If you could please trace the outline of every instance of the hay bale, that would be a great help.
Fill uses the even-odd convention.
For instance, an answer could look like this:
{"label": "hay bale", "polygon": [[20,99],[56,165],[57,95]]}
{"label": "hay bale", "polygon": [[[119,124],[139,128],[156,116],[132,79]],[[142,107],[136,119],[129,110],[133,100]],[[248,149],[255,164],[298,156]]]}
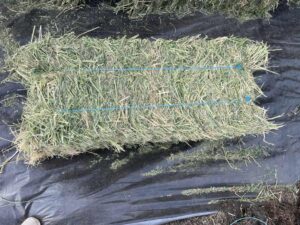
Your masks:
{"label": "hay bale", "polygon": [[221,13],[227,16],[236,17],[242,20],[252,19],[255,18],[270,17],[269,11],[274,10],[278,4],[278,0],[263,0],[259,1],[253,0],[227,0],[223,1],[217,0],[152,0],[148,1],[142,0],[120,0],[117,4],[116,11],[124,11],[128,13],[131,18],[136,18],[151,14],[175,13],[179,17],[192,14],[198,11],[205,13]]}
{"label": "hay bale", "polygon": [[59,38],[47,37],[20,48],[7,64],[13,72],[12,77],[21,82],[28,88],[28,98],[24,109],[22,123],[16,137],[15,143],[24,154],[29,163],[33,164],[47,157],[73,155],[99,148],[109,148],[119,152],[126,146],[148,143],[179,142],[204,140],[218,140],[251,134],[262,134],[278,127],[267,120],[264,109],[248,102],[249,98],[254,99],[262,93],[252,77],[253,71],[265,69],[268,59],[268,48],[265,44],[234,37],[209,40],[196,37],[183,38],[175,41],[159,39],[152,41],[135,38],[108,39],[76,38],[72,33]]}

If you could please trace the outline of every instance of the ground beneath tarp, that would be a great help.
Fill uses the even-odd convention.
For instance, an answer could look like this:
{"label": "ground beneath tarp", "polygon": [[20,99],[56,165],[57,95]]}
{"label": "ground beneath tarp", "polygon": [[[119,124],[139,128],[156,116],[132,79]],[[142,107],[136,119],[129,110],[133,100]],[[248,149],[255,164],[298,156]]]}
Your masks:
{"label": "ground beneath tarp", "polygon": [[297,197],[294,192],[283,190],[274,190],[275,199],[266,201],[259,202],[253,203],[255,202],[250,203],[238,201],[225,201],[219,205],[219,212],[211,216],[203,217],[195,217],[190,219],[180,220],[166,224],[169,225],[205,225],[209,224],[216,225],[232,224],[235,220],[237,222],[234,224],[245,225],[255,225],[259,224],[264,225],[264,224],[273,225],[296,225],[300,224],[300,205],[299,192]]}
{"label": "ground beneath tarp", "polygon": [[[266,42],[276,51],[272,51],[270,57],[270,69],[279,74],[259,73],[255,75],[266,96],[257,99],[257,104],[267,109],[269,117],[282,116],[274,120],[279,123],[283,123],[284,127],[263,137],[250,136],[239,140],[233,140],[227,143],[228,147],[233,149],[241,146],[264,148],[268,149],[268,156],[246,164],[242,161],[236,165],[239,169],[234,169],[225,161],[220,161],[187,165],[184,170],[174,169],[172,163],[167,158],[171,153],[176,154],[180,151],[188,154],[203,150],[203,143],[194,143],[190,146],[183,144],[173,146],[163,152],[155,150],[159,147],[155,146],[146,154],[123,154],[117,161],[112,163],[108,153],[103,153],[96,156],[89,154],[77,156],[70,159],[51,159],[36,167],[27,167],[22,161],[9,163],[0,177],[0,224],[11,225],[19,224],[27,216],[36,216],[42,220],[45,225],[70,225],[127,224],[147,221],[143,224],[155,224],[158,218],[161,223],[175,217],[218,210],[219,204],[207,204],[212,201],[238,198],[234,193],[210,193],[202,195],[188,196],[181,194],[188,189],[239,185],[264,182],[271,184],[292,184],[299,180],[300,172],[300,9],[289,9],[285,7],[275,13],[270,21],[256,20],[240,23],[234,19],[226,19],[222,16],[216,15],[207,16],[200,14],[194,16],[178,19],[167,16],[150,16],[141,21],[130,21],[125,15],[117,15],[108,9],[95,8],[87,8],[61,13],[54,10],[36,9],[16,17],[0,4],[0,12],[9,17],[6,25],[11,28],[11,32],[16,40],[23,44],[30,40],[34,26],[41,27],[43,32],[49,31],[58,35],[71,31],[96,37],[115,37],[125,35],[131,36],[139,34],[141,38],[177,38],[194,35],[206,35],[210,38],[233,35]],[[0,105],[0,137],[7,139],[0,141],[5,157],[1,157],[2,162],[14,152],[4,152],[13,137],[7,125],[20,121],[22,102],[18,100],[8,105]],[[6,83],[0,85],[0,101],[15,93],[25,95],[26,93],[20,85]],[[250,193],[248,197],[254,196]]]}

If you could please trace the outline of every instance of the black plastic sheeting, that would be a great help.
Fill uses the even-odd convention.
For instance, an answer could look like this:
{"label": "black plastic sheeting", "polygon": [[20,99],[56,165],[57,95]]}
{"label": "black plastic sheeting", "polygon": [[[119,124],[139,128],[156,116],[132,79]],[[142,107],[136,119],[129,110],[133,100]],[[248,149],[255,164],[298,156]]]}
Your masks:
{"label": "black plastic sheeting", "polygon": [[[264,73],[256,74],[257,81],[266,95],[257,100],[257,104],[268,109],[268,117],[282,116],[274,120],[279,123],[283,123],[284,127],[263,137],[259,136],[249,136],[242,139],[244,147],[257,147],[271,149],[272,155],[248,164],[241,162],[238,170],[232,169],[227,162],[219,162],[194,165],[191,169],[174,172],[163,172],[154,176],[144,176],[143,174],[158,168],[170,168],[170,161],[166,160],[170,152],[184,152],[201,151],[203,143],[194,143],[190,146],[183,144],[172,146],[172,151],[156,152],[131,157],[130,162],[119,169],[114,170],[110,169],[110,160],[93,163],[97,157],[91,154],[77,156],[70,159],[50,159],[35,167],[29,167],[22,162],[11,161],[0,176],[0,225],[19,225],[25,217],[36,216],[46,225],[150,224],[162,224],[168,221],[193,216],[210,214],[218,208],[216,204],[207,204],[213,200],[236,198],[232,193],[214,193],[202,195],[186,196],[182,195],[182,191],[193,188],[228,186],[265,182],[271,184],[293,184],[300,179],[300,19],[300,9],[289,9],[284,7],[276,12],[270,20],[256,20],[240,23],[234,19],[226,19],[222,16],[216,15],[207,16],[200,14],[180,19],[152,16],[140,21],[131,21],[124,16],[114,14],[110,11],[96,8],[87,8],[74,12],[68,12],[57,16],[57,12],[37,9],[16,18],[11,18],[7,24],[16,40],[24,44],[30,39],[33,25],[42,26],[44,30],[50,29],[50,24],[56,24],[57,31],[62,33],[72,30],[79,34],[96,27],[100,27],[87,35],[101,37],[139,34],[144,38],[177,38],[193,35],[206,35],[210,38],[234,35],[266,42],[275,50],[270,53],[270,69],[278,74]],[[8,125],[19,121],[22,109],[20,102],[16,102],[12,107],[0,106],[0,136],[11,141],[14,137],[9,131]],[[27,95],[20,85],[6,83],[0,86],[0,100],[13,93]],[[3,152],[10,145],[9,141],[1,140],[0,145],[3,150],[2,162],[15,152]],[[233,140],[228,142],[229,148],[235,148],[240,142]]]}

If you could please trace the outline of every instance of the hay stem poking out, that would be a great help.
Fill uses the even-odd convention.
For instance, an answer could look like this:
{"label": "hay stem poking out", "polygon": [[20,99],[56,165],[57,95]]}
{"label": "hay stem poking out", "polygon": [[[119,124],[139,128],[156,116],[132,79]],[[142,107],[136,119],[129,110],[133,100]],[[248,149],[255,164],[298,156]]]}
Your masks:
{"label": "hay stem poking out", "polygon": [[[253,71],[265,69],[268,61],[268,47],[263,43],[254,42],[247,39],[231,37],[212,40],[196,37],[183,38],[175,41],[158,39],[154,41],[132,38],[109,39],[77,38],[71,33],[55,39],[48,35],[37,41],[19,48],[7,63],[12,73],[11,78],[23,83],[28,90],[28,98],[24,110],[22,123],[16,137],[15,143],[24,154],[29,163],[34,164],[47,157],[74,155],[94,149],[107,148],[117,151],[122,151],[124,146],[141,145],[150,142],[155,143],[196,141],[201,140],[218,140],[251,134],[262,134],[279,127],[267,120],[265,110],[255,105],[252,101],[262,94],[252,75]],[[72,112],[77,109],[103,109],[117,106],[117,110],[84,110]],[[143,108],[132,108],[132,106],[148,106]],[[171,106],[173,107],[157,107],[157,105]],[[196,102],[200,105],[190,105]]]}

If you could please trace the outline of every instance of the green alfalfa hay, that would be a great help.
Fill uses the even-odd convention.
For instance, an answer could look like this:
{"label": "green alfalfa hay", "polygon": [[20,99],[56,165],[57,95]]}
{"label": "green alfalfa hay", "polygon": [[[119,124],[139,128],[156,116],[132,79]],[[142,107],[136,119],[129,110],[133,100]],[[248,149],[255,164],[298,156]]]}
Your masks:
{"label": "green alfalfa hay", "polygon": [[293,7],[299,7],[300,5],[300,0],[288,0],[288,4]]}
{"label": "green alfalfa hay", "polygon": [[32,5],[37,4],[37,5],[41,4],[46,3],[49,5],[66,6],[75,6],[77,5],[86,3],[86,0],[19,0],[24,4],[28,4]]}
{"label": "green alfalfa hay", "polygon": [[[268,61],[268,45],[241,38],[227,37],[212,40],[196,37],[187,37],[175,41],[159,39],[152,41],[135,38],[105,39],[95,39],[86,37],[78,38],[71,34],[56,38],[48,36],[20,48],[7,64],[12,73],[11,78],[23,83],[28,90],[28,97],[23,114],[22,122],[16,136],[15,143],[30,164],[34,164],[48,157],[60,156],[65,157],[96,149],[108,148],[115,151],[122,151],[124,146],[149,143],[178,142],[205,140],[218,140],[251,134],[262,134],[279,127],[267,120],[265,110],[252,103],[247,105],[243,99],[248,95],[253,99],[262,94],[252,75],[253,71],[265,69]],[[209,101],[213,99],[217,100],[230,99],[239,99],[241,104],[204,105],[199,107],[185,108],[179,107],[142,110],[130,109],[111,111],[73,112],[61,112],[60,109],[96,108],[115,106],[186,103],[200,101]],[[162,68],[166,67],[235,65],[240,63],[243,65],[243,70],[229,69],[174,71],[125,71],[105,72],[96,68],[134,68],[149,67]]]}
{"label": "green alfalfa hay", "polygon": [[278,5],[278,0],[263,0],[259,1],[253,0],[149,0],[122,0],[117,3],[116,12],[123,11],[128,13],[130,17],[134,18],[138,18],[150,14],[156,14],[173,13],[179,17],[192,14],[199,11],[207,14],[214,13],[219,13],[223,14],[227,16],[239,18],[240,20],[244,20],[258,18],[266,18],[270,17],[270,11],[274,10]]}
{"label": "green alfalfa hay", "polygon": [[16,14],[20,14],[25,13],[33,9],[40,8],[38,9],[57,10],[61,10],[63,13],[63,10],[68,10],[85,4],[87,2],[84,0],[4,0],[4,5],[6,6],[12,11]]}

